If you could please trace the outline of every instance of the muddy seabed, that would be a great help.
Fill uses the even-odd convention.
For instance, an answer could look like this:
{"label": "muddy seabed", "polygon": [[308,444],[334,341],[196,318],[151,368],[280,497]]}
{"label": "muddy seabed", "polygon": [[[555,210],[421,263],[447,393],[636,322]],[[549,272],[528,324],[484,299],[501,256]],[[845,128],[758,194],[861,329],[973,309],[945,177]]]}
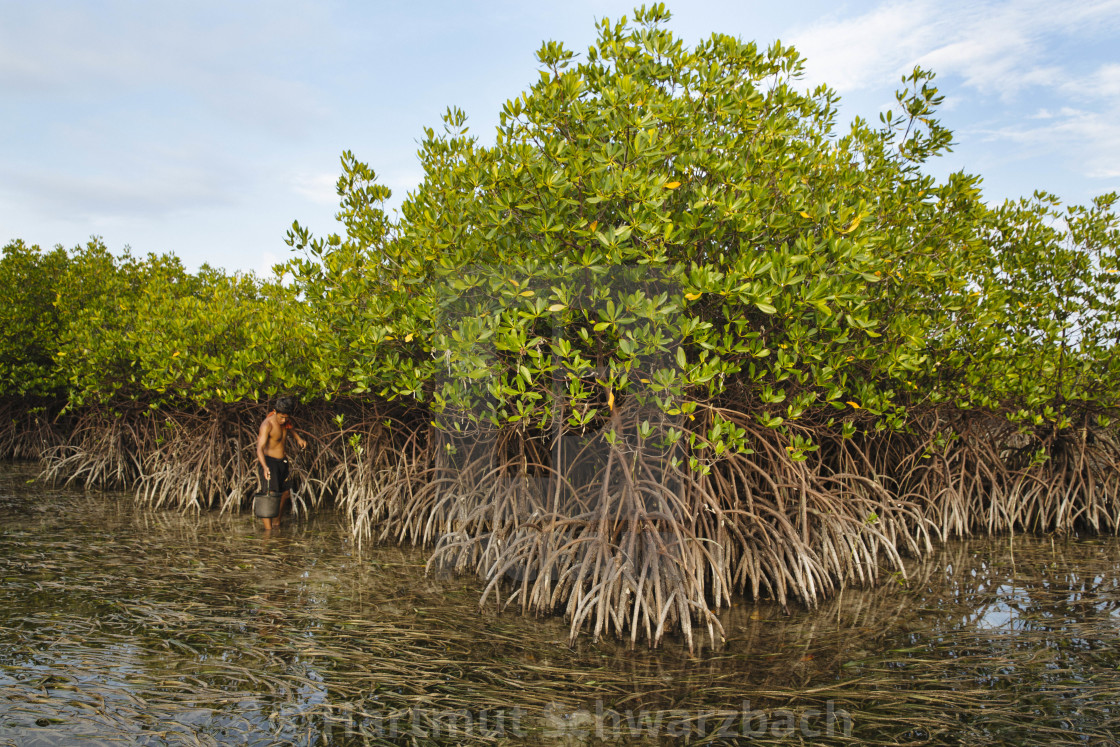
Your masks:
{"label": "muddy seabed", "polygon": [[1120,744],[1120,540],[1114,537],[1023,537],[954,541],[876,589],[849,588],[812,611],[743,600],[721,615],[729,640],[719,651],[708,646],[692,657],[677,639],[652,652],[609,640],[568,647],[565,621],[478,608],[479,584],[472,578],[424,575],[425,552],[409,548],[377,547],[358,553],[340,517],[330,513],[293,521],[268,538],[248,513],[239,516],[142,511],[128,495],[61,489],[34,483],[34,465],[0,463],[0,745],[111,744],[594,744],[598,743],[921,744]]}

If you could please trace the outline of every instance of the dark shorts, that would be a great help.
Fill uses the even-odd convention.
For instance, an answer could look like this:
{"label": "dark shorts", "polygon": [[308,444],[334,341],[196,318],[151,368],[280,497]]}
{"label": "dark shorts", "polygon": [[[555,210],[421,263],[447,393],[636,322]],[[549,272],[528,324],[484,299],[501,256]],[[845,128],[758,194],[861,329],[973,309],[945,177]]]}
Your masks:
{"label": "dark shorts", "polygon": [[262,487],[262,492],[276,493],[281,494],[291,489],[291,479],[290,466],[287,458],[275,458],[266,455],[264,458],[270,473],[270,478],[266,480],[263,467],[258,464]]}

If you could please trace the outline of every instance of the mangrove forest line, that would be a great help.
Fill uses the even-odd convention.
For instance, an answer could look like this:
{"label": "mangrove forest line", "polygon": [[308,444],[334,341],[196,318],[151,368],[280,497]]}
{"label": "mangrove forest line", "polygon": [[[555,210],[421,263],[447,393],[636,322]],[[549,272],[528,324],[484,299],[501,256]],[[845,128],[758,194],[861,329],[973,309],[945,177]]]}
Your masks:
{"label": "mangrove forest line", "polygon": [[940,97],[930,72],[915,68],[880,121],[837,126],[837,95],[825,86],[805,92],[798,53],[717,34],[689,49],[665,28],[668,12],[657,4],[619,22],[601,21],[596,44],[579,57],[553,41],[540,47],[540,79],[503,106],[492,144],[469,133],[464,113],[449,108],[440,129],[426,129],[418,154],[425,177],[394,214],[372,168],[344,152],[338,187],[340,232],[318,237],[296,222],[287,236],[294,255],[272,278],[184,268],[174,256],[113,255],[100,241],[50,252],[17,240],[4,247],[0,277],[10,299],[0,310],[0,455],[41,460],[49,478],[133,489],[142,503],[179,509],[239,510],[256,490],[254,436],[270,397],[295,393],[303,402],[298,421],[315,442],[302,458],[303,500],[345,510],[358,540],[408,542],[430,547],[430,564],[476,573],[487,582],[483,598],[536,614],[565,614],[572,630],[657,644],[668,631],[722,638],[717,612],[739,593],[810,605],[846,584],[870,583],[937,541],[975,533],[1120,531],[1120,323],[1117,194],[1069,208],[1046,192],[995,207],[984,204],[977,175],[930,176],[927,164],[951,148],[952,134],[935,118]]}

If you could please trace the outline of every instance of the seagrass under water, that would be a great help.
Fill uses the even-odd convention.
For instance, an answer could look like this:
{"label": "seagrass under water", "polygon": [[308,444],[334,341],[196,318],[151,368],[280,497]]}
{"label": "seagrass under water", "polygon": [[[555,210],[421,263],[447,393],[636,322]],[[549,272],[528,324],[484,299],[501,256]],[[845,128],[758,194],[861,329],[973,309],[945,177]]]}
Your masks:
{"label": "seagrass under water", "polygon": [[376,546],[360,555],[342,519],[325,513],[265,538],[249,516],[138,511],[130,496],[54,490],[26,483],[33,469],[6,466],[0,485],[0,744],[60,743],[117,744],[377,744],[671,742],[687,734],[696,742],[731,743],[746,736],[759,743],[898,744],[1109,744],[1120,725],[1114,694],[1120,687],[1120,544],[1114,539],[1002,539],[954,543],[909,570],[909,581],[871,590],[847,588],[809,613],[794,607],[787,617],[776,604],[737,604],[719,617],[728,639],[725,648],[689,656],[682,639],[670,635],[662,649],[633,651],[610,640],[568,647],[568,627],[562,620],[478,611],[478,581],[424,573],[423,552]]}

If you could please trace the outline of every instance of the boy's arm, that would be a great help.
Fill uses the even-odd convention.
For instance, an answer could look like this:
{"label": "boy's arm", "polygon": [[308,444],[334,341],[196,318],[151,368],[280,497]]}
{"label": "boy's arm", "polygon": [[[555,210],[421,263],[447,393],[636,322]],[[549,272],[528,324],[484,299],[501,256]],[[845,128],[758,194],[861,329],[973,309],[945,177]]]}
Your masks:
{"label": "boy's arm", "polygon": [[268,441],[269,425],[267,418],[260,426],[257,443],[257,460],[264,470],[264,475],[266,480],[270,480],[270,472],[264,457],[264,448]]}

